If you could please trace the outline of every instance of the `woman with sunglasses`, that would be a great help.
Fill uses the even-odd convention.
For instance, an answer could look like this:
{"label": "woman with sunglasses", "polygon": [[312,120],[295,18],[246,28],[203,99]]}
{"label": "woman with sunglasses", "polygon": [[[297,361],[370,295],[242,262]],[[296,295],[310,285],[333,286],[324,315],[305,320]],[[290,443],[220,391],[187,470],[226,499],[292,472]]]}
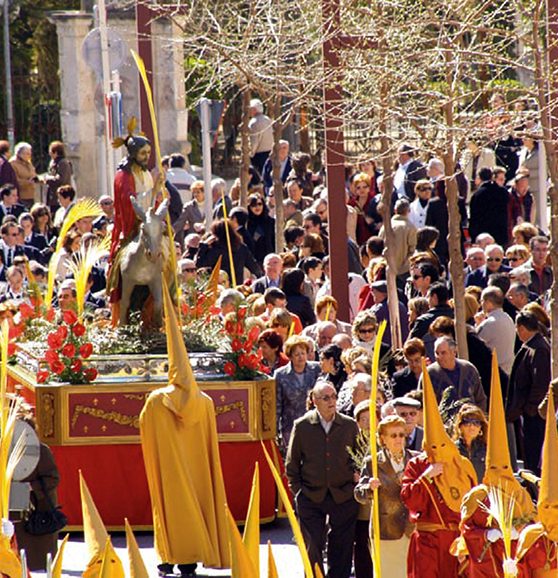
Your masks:
{"label": "woman with sunglasses", "polygon": [[[395,415],[390,415],[380,421],[377,430],[380,449],[378,453],[378,478],[372,477],[371,458],[367,457],[362,468],[360,479],[355,489],[355,497],[358,502],[370,508],[374,489],[378,488],[380,519],[380,554],[382,575],[392,578],[406,578],[407,574],[406,562],[410,536],[414,528],[408,519],[408,510],[400,499],[401,479],[408,461],[419,453],[405,448],[406,436],[405,432],[406,426],[404,419]],[[355,546],[355,578],[366,578],[373,575],[368,542],[368,528],[370,516],[363,516],[361,511],[357,523]]]}
{"label": "woman with sunglasses", "polygon": [[463,404],[456,416],[453,429],[453,439],[461,454],[463,456],[469,459],[473,465],[477,475],[478,480],[482,480],[484,476],[487,445],[487,437],[488,423],[482,410],[473,404]]}
{"label": "woman with sunglasses", "polygon": [[248,233],[252,239],[254,248],[254,256],[257,262],[262,264],[264,259],[267,254],[275,252],[275,219],[269,215],[269,210],[263,197],[259,194],[255,193],[248,196],[248,217],[246,227]]}

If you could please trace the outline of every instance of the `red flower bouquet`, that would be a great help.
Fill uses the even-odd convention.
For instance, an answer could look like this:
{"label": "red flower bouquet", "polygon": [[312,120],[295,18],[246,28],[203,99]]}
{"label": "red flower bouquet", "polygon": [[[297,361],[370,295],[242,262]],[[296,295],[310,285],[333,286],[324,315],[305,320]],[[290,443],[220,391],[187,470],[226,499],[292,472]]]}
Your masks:
{"label": "red flower bouquet", "polygon": [[258,326],[254,326],[249,329],[246,322],[247,310],[246,306],[240,306],[235,313],[228,314],[225,323],[225,334],[229,341],[230,352],[225,354],[226,362],[224,365],[223,370],[226,375],[236,380],[251,380],[257,378],[269,373],[269,368],[263,364],[261,354],[257,349],[257,341],[260,330]]}
{"label": "red flower bouquet", "polygon": [[62,324],[48,334],[47,339],[48,349],[45,353],[44,357],[49,369],[38,372],[37,379],[38,383],[44,383],[52,379],[73,384],[85,384],[95,380],[98,372],[93,368],[89,368],[84,365],[84,360],[90,357],[93,352],[93,345],[86,340],[86,329],[84,325],[78,322],[78,316],[72,311],[64,311],[62,318]]}

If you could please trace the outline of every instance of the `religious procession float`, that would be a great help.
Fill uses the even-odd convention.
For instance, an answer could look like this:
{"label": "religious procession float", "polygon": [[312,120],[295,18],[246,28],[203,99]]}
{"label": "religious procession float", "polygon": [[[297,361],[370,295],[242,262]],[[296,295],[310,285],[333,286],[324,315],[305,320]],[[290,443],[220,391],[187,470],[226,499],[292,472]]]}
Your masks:
{"label": "religious procession float", "polygon": [[[93,268],[107,258],[111,249],[109,238],[95,240],[82,248],[70,265],[75,283],[75,303],[53,307],[56,268],[62,247],[57,247],[50,264],[46,287],[40,287],[27,266],[27,279],[31,298],[15,307],[4,307],[1,316],[9,322],[8,390],[22,396],[35,410],[38,437],[52,449],[62,477],[57,495],[72,528],[82,526],[79,472],[87,479],[102,518],[108,527],[122,527],[125,517],[136,528],[151,527],[152,513],[140,442],[139,417],[148,393],[167,384],[168,360],[165,335],[161,329],[161,284],[166,273],[181,324],[184,339],[199,387],[212,398],[215,406],[221,459],[229,507],[237,522],[246,519],[255,462],[266,463],[262,443],[279,467],[280,459],[275,442],[275,384],[257,352],[258,325],[252,323],[245,304],[220,319],[217,306],[219,262],[208,277],[181,286],[176,277],[176,263],[173,252],[163,250],[170,242],[164,230],[166,200],[156,209],[143,210],[133,201],[135,211],[141,224],[135,240],[128,244],[120,261],[120,308],[92,310],[85,308],[88,279]],[[261,468],[261,520],[273,520],[277,504],[276,485],[268,468]],[[65,220],[59,239],[80,219],[100,215],[100,206],[90,199],[77,201]],[[150,262],[140,263],[140,268],[155,268],[154,283],[134,279],[133,258],[145,258],[146,241],[162,249]],[[150,288],[142,295],[133,289],[139,285]],[[156,228],[159,238],[143,239]]]}

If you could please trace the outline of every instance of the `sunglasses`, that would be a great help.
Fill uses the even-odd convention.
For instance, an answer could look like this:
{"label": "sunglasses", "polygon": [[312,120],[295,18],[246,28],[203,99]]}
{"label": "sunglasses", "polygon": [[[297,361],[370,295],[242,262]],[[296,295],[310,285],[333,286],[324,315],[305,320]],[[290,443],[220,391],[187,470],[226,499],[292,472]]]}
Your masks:
{"label": "sunglasses", "polygon": [[520,257],[510,257],[507,259],[511,262],[515,262],[521,259]]}
{"label": "sunglasses", "polygon": [[501,262],[502,260],[503,259],[498,257],[496,258],[492,257],[488,257],[487,260],[489,262]]}
{"label": "sunglasses", "polygon": [[464,419],[463,421],[462,419],[461,425],[473,425],[479,427],[482,425],[480,420],[470,419]]}
{"label": "sunglasses", "polygon": [[422,278],[424,277],[422,275],[418,275],[416,274],[412,276],[413,280],[416,280]]}
{"label": "sunglasses", "polygon": [[337,400],[337,394],[333,394],[329,395],[325,395],[317,399],[320,399],[326,402],[332,401],[333,400]]}
{"label": "sunglasses", "polygon": [[369,328],[363,328],[358,330],[359,333],[363,333],[370,334],[375,332],[375,329]]}
{"label": "sunglasses", "polygon": [[406,438],[406,434],[404,433],[391,433],[393,434],[389,434],[386,436],[392,439],[401,438]]}
{"label": "sunglasses", "polygon": [[410,411],[408,412],[402,411],[398,413],[399,416],[403,418],[408,417],[415,417],[417,416],[417,412],[415,411]]}

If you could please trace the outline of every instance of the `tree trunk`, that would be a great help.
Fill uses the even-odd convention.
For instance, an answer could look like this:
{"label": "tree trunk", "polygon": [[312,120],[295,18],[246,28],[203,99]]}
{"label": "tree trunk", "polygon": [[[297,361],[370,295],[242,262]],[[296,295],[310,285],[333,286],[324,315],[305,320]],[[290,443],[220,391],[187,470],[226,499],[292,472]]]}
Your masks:
{"label": "tree trunk", "polygon": [[[379,123],[381,137],[380,141],[383,173],[382,215],[385,237],[385,246],[384,253],[387,263],[387,270],[386,274],[388,294],[388,307],[392,348],[397,349],[402,347],[401,319],[399,313],[399,302],[396,278],[397,273],[393,253],[396,242],[391,222],[391,209],[393,189],[393,172],[394,160],[389,152],[390,148],[387,135],[387,122],[382,111]],[[387,89],[384,85],[380,88],[383,105],[381,111],[387,110]]]}
{"label": "tree trunk", "polygon": [[282,136],[284,126],[280,120],[282,99],[281,94],[276,94],[273,106],[273,120],[274,118],[273,130],[274,144],[272,154],[273,193],[275,201],[275,249],[276,253],[281,253],[284,249],[284,233],[283,196],[283,184],[281,180],[281,164],[279,160],[279,142]]}
{"label": "tree trunk", "polygon": [[250,165],[250,138],[248,126],[250,120],[249,107],[250,109],[251,91],[247,86],[242,91],[242,112],[241,135],[241,153],[240,176],[240,183],[241,187],[240,194],[240,206],[245,207],[247,206],[248,187],[250,179],[249,169]]}
{"label": "tree trunk", "polygon": [[[459,357],[468,361],[467,329],[466,324],[465,306],[464,265],[461,247],[461,230],[460,226],[461,218],[458,202],[459,196],[457,184],[455,177],[451,176],[445,183],[449,221],[449,227],[448,240],[450,261],[449,262],[449,269],[452,282],[455,317],[455,331]],[[446,175],[450,175],[454,175],[456,163],[452,152],[444,152],[443,157]]]}
{"label": "tree trunk", "polygon": [[[553,380],[558,378],[558,281],[557,277],[558,267],[558,155],[555,147],[557,126],[553,126],[551,114],[556,105],[557,87],[550,70],[545,72],[543,57],[547,57],[540,45],[540,37],[542,24],[541,19],[545,3],[538,1],[533,12],[532,27],[531,32],[532,36],[535,71],[536,95],[541,116],[541,121],[548,173],[550,178],[550,188],[549,193],[551,204],[550,229],[551,238],[550,245],[550,251],[551,266],[554,273],[554,278],[551,290],[550,308],[551,324],[551,374]],[[550,46],[557,42],[555,24],[548,27],[550,37],[547,40],[546,45]]]}

